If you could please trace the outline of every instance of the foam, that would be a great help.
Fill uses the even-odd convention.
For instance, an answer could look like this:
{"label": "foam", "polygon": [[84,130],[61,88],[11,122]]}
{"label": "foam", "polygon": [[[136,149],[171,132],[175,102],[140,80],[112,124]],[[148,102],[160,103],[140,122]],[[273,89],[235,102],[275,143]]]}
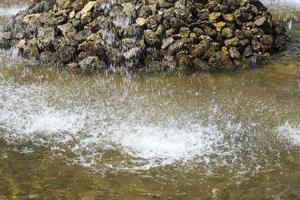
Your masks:
{"label": "foam", "polygon": [[287,122],[280,126],[279,126],[277,130],[279,137],[283,139],[288,141],[291,144],[295,146],[300,146],[300,125],[291,125],[291,124]]}
{"label": "foam", "polygon": [[0,16],[3,17],[10,17],[15,15],[22,10],[24,10],[29,6],[25,5],[10,5],[12,6],[0,7]]}
{"label": "foam", "polygon": [[[72,151],[81,156],[82,152],[88,152],[84,158],[76,158],[86,162],[88,158],[92,159],[104,149],[111,149],[121,151],[122,154],[143,160],[149,166],[158,166],[170,164],[180,161],[189,161],[205,155],[216,154],[222,154],[223,152],[219,147],[220,143],[225,143],[224,136],[220,130],[214,125],[189,124],[181,125],[175,121],[171,124],[167,123],[151,124],[146,122],[142,123],[135,123],[130,119],[126,120],[115,117],[105,108],[93,109],[87,106],[68,107],[51,106],[47,100],[47,91],[52,90],[44,85],[20,85],[13,83],[8,83],[2,82],[0,85],[0,126],[2,136],[8,141],[18,141],[22,140],[31,141],[38,145],[51,145],[64,149],[63,144],[73,143]],[[106,119],[110,117],[110,121]],[[129,110],[126,112],[133,112]]]}

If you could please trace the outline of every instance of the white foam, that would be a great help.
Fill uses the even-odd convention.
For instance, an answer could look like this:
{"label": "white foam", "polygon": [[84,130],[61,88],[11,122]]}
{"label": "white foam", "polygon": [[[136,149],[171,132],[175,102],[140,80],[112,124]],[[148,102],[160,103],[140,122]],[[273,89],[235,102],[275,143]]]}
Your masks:
{"label": "white foam", "polygon": [[[92,164],[101,158],[101,152],[107,148],[120,151],[124,154],[132,157],[138,160],[143,160],[147,166],[156,166],[188,161],[204,156],[212,154],[220,155],[224,152],[220,148],[220,144],[225,144],[224,136],[220,130],[215,126],[211,125],[205,126],[200,123],[196,124],[191,124],[179,125],[176,120],[172,123],[161,123],[157,124],[141,123],[134,123],[130,120],[114,117],[106,108],[94,109],[87,107],[65,107],[63,108],[51,106],[47,100],[47,93],[50,89],[43,85],[21,85],[9,83],[0,83],[0,128],[2,136],[8,141],[28,140],[37,144],[47,145],[51,144],[59,148],[65,148],[58,145],[73,143],[71,150],[79,156],[77,159],[85,165]],[[84,156],[81,154],[85,152]]]}
{"label": "white foam", "polygon": [[286,140],[291,144],[295,146],[300,146],[300,125],[290,125],[287,121],[286,123],[280,126],[277,131],[278,131],[279,137],[284,139],[285,140]]}
{"label": "white foam", "polygon": [[16,14],[22,10],[24,10],[29,6],[25,5],[21,6],[17,5],[12,5],[14,6],[4,7],[0,7],[0,16],[4,17],[8,17],[16,15]]}

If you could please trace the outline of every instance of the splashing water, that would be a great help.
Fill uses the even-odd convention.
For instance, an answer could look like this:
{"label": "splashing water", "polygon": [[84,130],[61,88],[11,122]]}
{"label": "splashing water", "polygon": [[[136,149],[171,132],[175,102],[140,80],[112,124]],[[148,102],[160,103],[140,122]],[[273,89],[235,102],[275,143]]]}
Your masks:
{"label": "splashing water", "polygon": [[286,140],[293,145],[298,146],[300,146],[300,126],[293,126],[286,122],[286,123],[278,128],[279,137],[281,137]]}
{"label": "splashing water", "polygon": [[4,7],[0,7],[0,17],[10,17],[15,15],[22,10],[24,10],[29,6],[25,5],[21,6],[17,5],[12,5],[14,6]]}

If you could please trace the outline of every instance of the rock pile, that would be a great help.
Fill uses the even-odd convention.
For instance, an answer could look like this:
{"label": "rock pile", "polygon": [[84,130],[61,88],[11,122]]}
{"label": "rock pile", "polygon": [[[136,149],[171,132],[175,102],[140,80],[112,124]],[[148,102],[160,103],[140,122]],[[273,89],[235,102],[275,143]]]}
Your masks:
{"label": "rock pile", "polygon": [[17,47],[23,57],[46,63],[54,63],[61,66],[67,66],[70,70],[88,71],[99,70],[127,71],[144,70],[148,72],[167,70],[228,70],[255,65],[259,60],[285,48],[288,37],[285,28],[279,23],[272,20],[272,16],[264,5],[257,0],[153,0],[145,1],[135,0],[129,2],[125,0],[45,0],[31,6],[25,11],[19,13],[6,25],[0,35],[0,48],[8,48]]}

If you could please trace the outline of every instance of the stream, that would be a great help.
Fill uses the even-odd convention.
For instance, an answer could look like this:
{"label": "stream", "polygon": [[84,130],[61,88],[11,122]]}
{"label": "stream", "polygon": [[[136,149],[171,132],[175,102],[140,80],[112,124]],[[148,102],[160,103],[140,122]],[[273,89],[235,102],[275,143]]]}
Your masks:
{"label": "stream", "polygon": [[[286,51],[276,55],[261,68],[222,73],[184,75],[180,73],[166,75],[138,76],[99,75],[89,76],[73,75],[57,69],[44,66],[30,66],[29,62],[18,57],[14,50],[0,51],[0,200],[13,199],[164,199],[211,199],[250,200],[254,199],[277,200],[300,200],[300,23],[295,23],[290,33],[293,39]],[[2,25],[13,15],[27,7],[26,1],[4,2],[0,5],[0,21]]]}

